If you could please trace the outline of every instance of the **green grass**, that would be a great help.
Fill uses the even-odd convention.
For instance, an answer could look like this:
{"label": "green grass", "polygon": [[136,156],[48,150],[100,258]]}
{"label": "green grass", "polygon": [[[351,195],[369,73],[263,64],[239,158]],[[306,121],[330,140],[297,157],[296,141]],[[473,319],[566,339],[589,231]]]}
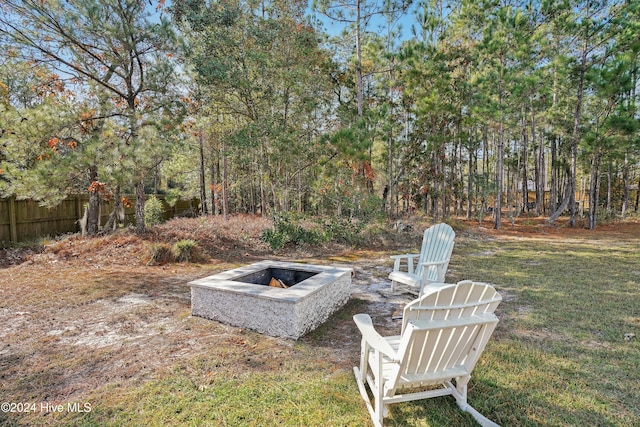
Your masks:
{"label": "green grass", "polygon": [[[285,369],[281,372],[259,373],[247,373],[233,377],[219,377],[206,379],[206,373],[201,374],[207,386],[198,385],[184,372],[179,370],[163,379],[149,382],[136,389],[128,390],[123,394],[118,390],[106,390],[106,394],[114,393],[120,395],[107,406],[101,405],[89,414],[75,418],[72,424],[108,426],[137,425],[156,426],[180,425],[189,426],[259,426],[282,425],[319,426],[333,425],[360,426],[367,422],[361,413],[359,398],[351,392],[350,378],[344,372],[334,376],[312,370]],[[108,400],[109,396],[101,396],[102,401]]]}
{"label": "green grass", "polygon": [[[468,279],[493,283],[504,296],[497,313],[501,321],[474,372],[469,388],[469,402],[484,415],[504,426],[640,426],[640,341],[624,341],[624,333],[640,333],[640,255],[638,238],[634,240],[531,239],[483,241],[459,238],[450,267],[449,281]],[[345,345],[346,337],[332,342],[332,337],[344,329],[355,311],[367,309],[363,301],[353,302],[331,319],[336,325],[327,324],[293,345],[292,355],[277,363],[265,363],[250,356],[251,350],[238,355],[231,349],[215,348],[209,355],[177,362],[173,369],[160,372],[156,377],[122,387],[113,384],[99,388],[82,400],[92,402],[93,410],[87,414],[68,414],[48,420],[46,424],[85,426],[114,426],[129,425],[152,426],[370,426],[369,416],[358,392],[350,367],[358,358],[357,343],[349,360],[336,364],[335,350],[330,345]],[[458,409],[453,399],[446,397],[393,405],[385,426],[474,426],[473,418]],[[260,347],[266,338],[249,332],[246,345]],[[17,422],[15,418],[1,418],[0,424]]]}
{"label": "green grass", "polygon": [[[640,382],[640,370],[636,369],[640,358],[640,348],[637,341],[624,342],[624,333],[637,331],[640,322],[639,299],[640,263],[637,242],[583,241],[555,242],[551,240],[526,240],[482,243],[473,242],[456,248],[457,279],[467,278],[494,283],[506,298],[497,311],[501,322],[484,355],[485,365],[480,365],[474,377],[476,381],[486,379],[498,394],[489,403],[496,406],[492,418],[504,425],[542,425],[553,426],[576,425],[623,426],[640,425],[640,399],[634,390]],[[472,390],[469,397],[483,398]]]}

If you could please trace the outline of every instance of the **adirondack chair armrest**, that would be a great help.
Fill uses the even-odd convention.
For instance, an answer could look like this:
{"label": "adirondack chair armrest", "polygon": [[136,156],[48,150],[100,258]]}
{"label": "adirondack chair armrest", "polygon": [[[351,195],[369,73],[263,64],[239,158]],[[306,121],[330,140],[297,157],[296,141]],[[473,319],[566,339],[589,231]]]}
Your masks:
{"label": "adirondack chair armrest", "polygon": [[448,262],[450,262],[447,260],[444,260],[440,261],[435,261],[423,262],[419,263],[420,265],[424,267],[433,266],[439,266],[443,265]]}
{"label": "adirondack chair armrest", "polygon": [[423,262],[419,264],[423,267],[423,275],[425,275],[429,267],[435,266],[438,272],[438,276],[441,277],[441,280],[444,280],[444,275],[447,273],[444,270],[449,261],[447,260],[442,260],[440,261],[435,261]]}
{"label": "adirondack chair armrest", "polygon": [[413,258],[415,258],[420,256],[420,254],[408,253],[407,254],[403,254],[395,255],[390,256],[391,259]]}
{"label": "adirondack chair armrest", "polygon": [[400,271],[400,265],[402,260],[405,259],[407,260],[407,272],[413,274],[414,270],[414,260],[420,257],[420,254],[406,253],[408,254],[393,255],[389,257],[394,260],[394,271]]}
{"label": "adirondack chair armrest", "polygon": [[356,325],[360,331],[364,340],[368,343],[370,347],[380,352],[395,362],[399,361],[396,351],[391,346],[375,329],[369,315],[360,313],[362,314],[356,314],[353,318]]}
{"label": "adirondack chair armrest", "polygon": [[[424,294],[424,290],[425,286],[429,286],[435,283],[440,282],[444,282],[446,271],[445,267],[448,265],[449,260],[442,260],[440,261],[432,261],[419,263],[419,265],[423,267],[423,273],[422,282],[420,286],[419,297],[420,299]],[[427,275],[429,268],[434,266],[436,267],[438,277],[436,281],[431,280],[427,279]]]}

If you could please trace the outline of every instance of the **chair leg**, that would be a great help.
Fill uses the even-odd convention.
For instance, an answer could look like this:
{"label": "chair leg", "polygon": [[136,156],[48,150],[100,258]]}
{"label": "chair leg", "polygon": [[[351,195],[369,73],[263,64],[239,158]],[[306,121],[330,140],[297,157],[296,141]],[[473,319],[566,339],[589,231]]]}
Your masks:
{"label": "chair leg", "polygon": [[[377,402],[375,410],[364,385],[366,372],[362,372],[357,367],[353,367],[354,374],[357,382],[360,393],[364,401],[373,423],[375,427],[383,427],[382,418],[384,414],[380,411]],[[372,390],[375,396],[376,390]]]}
{"label": "chair leg", "polygon": [[372,388],[372,392],[374,393],[375,403],[376,420],[373,422],[382,427],[385,414],[387,411],[386,405],[383,404],[384,383],[383,370],[383,354],[376,350],[375,353],[375,359],[377,362],[376,366],[371,366],[373,371],[375,371],[375,387]]}
{"label": "chair leg", "polygon": [[375,414],[374,425],[382,427],[386,408],[382,401],[382,387],[378,382],[376,390],[371,390],[374,394],[375,404],[374,403]]}
{"label": "chair leg", "polygon": [[455,388],[451,382],[447,383],[448,387],[452,390],[452,394],[461,410],[462,410],[468,413],[483,427],[500,427],[500,426],[487,418],[470,405],[467,403],[467,384],[471,377],[460,377],[456,379],[456,384]]}
{"label": "chair leg", "polygon": [[[454,398],[455,397],[459,407],[464,411],[468,410],[467,409],[467,385],[470,380],[470,376],[465,376],[461,377],[457,377],[456,380],[455,392],[453,394]],[[453,388],[452,382],[449,382],[449,386]]]}
{"label": "chair leg", "polygon": [[467,408],[465,412],[469,413],[476,421],[482,427],[500,427],[500,425],[490,420],[481,414],[474,408],[467,404]]}

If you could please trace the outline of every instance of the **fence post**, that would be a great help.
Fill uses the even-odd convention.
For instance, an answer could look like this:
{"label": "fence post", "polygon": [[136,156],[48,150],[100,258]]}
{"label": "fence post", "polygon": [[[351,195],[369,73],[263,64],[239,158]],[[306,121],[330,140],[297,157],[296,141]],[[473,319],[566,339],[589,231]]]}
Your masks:
{"label": "fence post", "polygon": [[8,201],[9,211],[9,220],[10,236],[10,240],[12,244],[18,244],[17,227],[16,215],[15,200],[15,196],[11,196]]}

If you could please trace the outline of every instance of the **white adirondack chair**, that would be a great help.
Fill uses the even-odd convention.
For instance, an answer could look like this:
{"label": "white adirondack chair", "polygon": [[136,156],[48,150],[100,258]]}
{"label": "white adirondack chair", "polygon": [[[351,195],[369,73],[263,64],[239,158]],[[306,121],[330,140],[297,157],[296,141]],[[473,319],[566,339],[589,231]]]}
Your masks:
{"label": "white adirondack chair", "polygon": [[[396,292],[399,285],[403,285],[407,291],[421,295],[423,287],[433,283],[443,283],[454,245],[455,233],[451,227],[443,222],[429,228],[424,232],[421,250],[419,254],[404,254],[391,256],[394,261],[394,270],[389,276],[392,282],[391,292]],[[414,264],[417,258],[417,264]],[[405,263],[401,262],[406,259]]]}
{"label": "white adirondack chair", "polygon": [[[362,335],[360,367],[353,367],[360,392],[366,404],[375,426],[382,427],[384,418],[388,416],[387,405],[407,401],[452,395],[461,409],[471,414],[482,427],[494,427],[499,426],[486,418],[467,403],[467,386],[472,372],[498,322],[497,317],[492,312],[502,299],[491,285],[467,282],[456,285],[449,285],[428,291],[423,297],[406,306],[405,311],[410,317],[403,325],[401,336],[382,337],[374,328],[370,317],[366,314],[355,314],[354,320]],[[373,396],[373,404],[365,387],[366,382]]]}
{"label": "white adirondack chair", "polygon": [[403,313],[402,332],[406,328],[407,322],[415,320],[431,321],[457,317],[466,317],[481,313],[493,313],[502,300],[501,295],[489,284],[464,280],[454,285],[450,284],[436,284],[432,287],[427,287],[420,298],[413,300],[404,307]]}

